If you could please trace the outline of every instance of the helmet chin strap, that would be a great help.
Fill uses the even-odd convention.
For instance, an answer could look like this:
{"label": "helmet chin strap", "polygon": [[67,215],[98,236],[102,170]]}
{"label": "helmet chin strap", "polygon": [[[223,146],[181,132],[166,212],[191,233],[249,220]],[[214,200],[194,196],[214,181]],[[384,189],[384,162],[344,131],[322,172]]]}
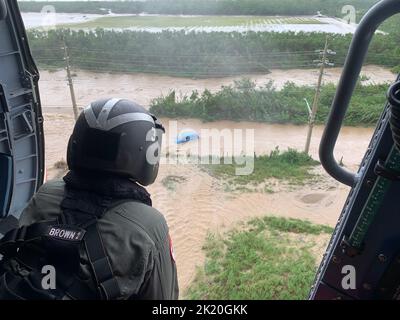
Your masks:
{"label": "helmet chin strap", "polygon": [[[128,180],[135,183],[138,183],[136,180],[130,177],[129,176]],[[140,183],[139,182],[139,184],[140,184]]]}

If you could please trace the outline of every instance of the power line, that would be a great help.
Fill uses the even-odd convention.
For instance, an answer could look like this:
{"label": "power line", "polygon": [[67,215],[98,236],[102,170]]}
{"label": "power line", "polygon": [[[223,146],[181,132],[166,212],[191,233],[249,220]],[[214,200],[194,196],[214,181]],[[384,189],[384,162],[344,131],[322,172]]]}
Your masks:
{"label": "power line", "polygon": [[[314,50],[304,51],[283,51],[267,52],[264,50],[262,51],[251,51],[250,53],[255,55],[258,54],[264,55],[265,54],[279,55],[286,54],[295,54],[308,53],[312,53],[316,54]],[[84,49],[84,52],[96,52],[105,53],[107,52],[107,48],[101,49],[92,49],[84,48],[70,47],[72,53],[75,49],[76,50],[81,53]],[[173,55],[177,57],[196,56],[204,56],[204,54],[200,53],[196,55],[192,54],[181,55],[177,55]],[[126,54],[130,55],[135,56],[134,52],[127,53],[119,52],[113,53],[109,53],[113,55]],[[155,56],[157,57],[164,56],[164,53],[160,54],[147,54],[147,53],[144,55],[149,56]],[[205,56],[212,56],[216,54],[217,53],[212,53]],[[231,56],[227,53],[221,53],[225,56]],[[236,54],[232,54],[233,56]],[[131,48],[134,49],[136,48]]]}

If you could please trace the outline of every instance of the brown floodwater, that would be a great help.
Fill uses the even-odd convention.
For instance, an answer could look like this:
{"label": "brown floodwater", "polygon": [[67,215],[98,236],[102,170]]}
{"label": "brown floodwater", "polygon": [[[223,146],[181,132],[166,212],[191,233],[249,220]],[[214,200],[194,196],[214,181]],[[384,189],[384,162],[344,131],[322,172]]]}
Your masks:
{"label": "brown floodwater", "polygon": [[[145,106],[149,106],[152,100],[166,94],[175,89],[177,97],[188,95],[194,90],[202,93],[206,88],[212,92],[220,90],[222,86],[233,85],[235,80],[239,80],[245,77],[255,82],[260,88],[272,80],[277,89],[282,88],[286,82],[290,81],[297,85],[316,85],[319,69],[271,69],[269,74],[244,74],[240,76],[217,78],[198,79],[194,78],[181,78],[152,74],[134,73],[130,74],[110,73],[97,73],[75,69],[73,79],[78,107],[84,107],[93,101],[103,97],[118,97],[131,99]],[[40,83],[42,104],[47,111],[62,112],[71,112],[71,102],[69,90],[66,80],[65,70],[62,69],[50,72],[43,69],[40,73],[41,77]],[[363,67],[361,74],[366,79],[362,84],[391,82],[395,80],[395,75],[388,69],[373,65],[368,65]],[[328,68],[324,76],[324,82],[338,83],[343,68]]]}
{"label": "brown floodwater", "polygon": [[[273,150],[277,148],[283,151],[292,148],[300,151],[304,151],[308,127],[303,125],[279,124],[271,124],[251,122],[241,122],[225,121],[205,122],[195,119],[161,119],[166,129],[164,148],[172,147],[170,149],[178,149],[178,153],[183,151],[192,155],[204,155],[213,154],[211,145],[216,139],[211,136],[212,130],[223,136],[220,140],[218,151],[220,155],[230,154],[229,150],[233,150],[233,154],[239,154],[247,149],[247,144],[251,143],[250,139],[254,136],[254,151],[256,155],[268,154]],[[340,134],[335,150],[336,159],[341,159],[346,166],[353,167],[358,166],[365,152],[373,133],[374,128],[354,127],[343,127]],[[319,159],[318,154],[319,142],[323,132],[324,126],[318,125],[313,128],[313,134],[310,149],[310,155],[315,159]],[[201,135],[199,140],[181,144],[176,148],[176,133],[183,132],[187,129],[192,129]],[[241,132],[242,140],[236,141],[234,134],[235,130]],[[223,137],[227,137],[225,141],[232,141],[232,149],[229,145],[226,150]],[[247,137],[245,133],[253,130],[253,135]],[[210,146],[204,143],[203,139],[206,139]],[[222,135],[228,132],[228,135]]]}
{"label": "brown floodwater", "polygon": [[[180,287],[183,293],[196,274],[196,266],[202,266],[204,259],[203,244],[208,232],[221,233],[241,222],[256,217],[272,215],[310,220],[315,223],[335,225],[348,193],[349,188],[338,183],[326,175],[320,167],[316,168],[316,173],[323,177],[317,181],[298,187],[287,189],[278,181],[271,181],[266,184],[266,188],[276,190],[272,192],[228,192],[223,181],[213,178],[197,166],[188,164],[165,164],[160,167],[159,178],[148,189],[152,195],[154,207],[164,214],[168,222],[174,243],[179,276]],[[254,129],[254,150],[256,154],[266,154],[278,146],[281,151],[290,148],[303,150],[305,143],[307,126],[284,125],[246,122],[221,121],[205,123],[195,119],[184,119],[177,122],[177,132],[187,127],[199,131],[209,129],[232,132],[236,129],[244,130]],[[46,165],[49,180],[59,174],[54,168],[54,162],[65,158],[67,142],[73,126],[73,116],[66,114],[52,113],[45,113]],[[373,132],[373,128],[365,128],[343,127],[335,153],[338,160],[342,157],[345,165],[355,171],[363,156]],[[313,158],[318,159],[318,145],[324,126],[315,126],[310,151]],[[171,119],[161,119],[167,128],[164,149],[168,143],[174,147],[176,136],[171,134],[174,124]],[[195,154],[195,141],[178,146],[178,152]],[[325,245],[323,242],[320,246],[321,256]]]}

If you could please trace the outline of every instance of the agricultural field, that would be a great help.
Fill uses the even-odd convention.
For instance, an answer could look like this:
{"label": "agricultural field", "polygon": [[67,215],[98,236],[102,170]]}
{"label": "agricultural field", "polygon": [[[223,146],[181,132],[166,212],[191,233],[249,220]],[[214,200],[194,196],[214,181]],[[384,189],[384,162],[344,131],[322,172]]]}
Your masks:
{"label": "agricultural field", "polygon": [[296,17],[274,16],[181,16],[159,15],[127,15],[125,16],[117,15],[115,16],[108,16],[85,22],[66,26],[78,28],[130,28],[134,27],[139,28],[160,28],[179,27],[183,28],[198,27],[214,27],[237,26],[258,26],[274,24],[282,25],[285,24],[324,24],[324,22],[312,17],[304,17],[300,16]]}

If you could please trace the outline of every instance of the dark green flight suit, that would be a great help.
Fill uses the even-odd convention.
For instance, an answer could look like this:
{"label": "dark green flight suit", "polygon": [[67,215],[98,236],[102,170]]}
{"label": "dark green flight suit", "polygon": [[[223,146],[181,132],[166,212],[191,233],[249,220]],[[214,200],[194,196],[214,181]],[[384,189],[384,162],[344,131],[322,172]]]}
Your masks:
{"label": "dark green flight suit", "polygon": [[[169,300],[178,298],[178,286],[176,266],[170,246],[169,230],[163,215],[153,208],[140,202],[130,201],[118,205],[105,213],[98,223],[100,234],[113,271],[120,288],[123,299],[161,299]],[[25,226],[41,221],[55,219],[61,212],[60,205],[64,197],[65,182],[56,180],[47,183],[41,187],[23,212],[20,222],[20,226]],[[92,279],[87,257],[83,249],[80,253],[81,258],[80,273],[88,279]]]}

